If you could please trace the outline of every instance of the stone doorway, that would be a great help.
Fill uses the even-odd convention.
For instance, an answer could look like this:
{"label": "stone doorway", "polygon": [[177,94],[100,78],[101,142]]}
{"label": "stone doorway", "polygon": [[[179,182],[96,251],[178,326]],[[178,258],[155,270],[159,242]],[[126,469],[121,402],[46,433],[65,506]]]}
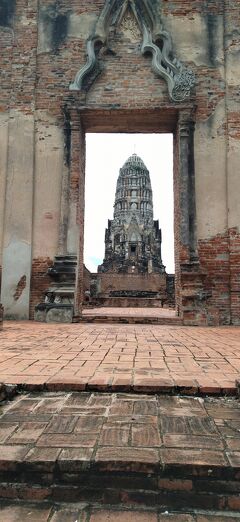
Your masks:
{"label": "stone doorway", "polygon": [[[84,109],[79,107],[68,106],[68,113],[71,128],[70,171],[70,183],[68,232],[62,236],[62,249],[70,252],[77,247],[78,257],[76,279],[74,315],[76,321],[81,320],[83,300],[83,283],[84,225],[85,193],[85,139],[86,133],[97,132],[101,133],[126,132],[144,133],[169,132],[173,133],[174,139],[174,216],[176,287],[176,303],[177,315],[183,319],[186,325],[188,322],[187,311],[184,307],[183,299],[184,295],[184,275],[188,273],[195,277],[198,267],[195,231],[196,227],[195,218],[194,148],[194,116],[191,108],[185,108],[181,110],[172,109],[146,111],[120,110],[103,111]],[[192,318],[192,312],[188,324],[193,324],[197,317]],[[63,208],[68,204],[63,198]],[[199,289],[199,280],[197,284]]]}
{"label": "stone doorway", "polygon": [[100,312],[104,315],[131,317],[137,313],[144,318],[146,313],[166,313],[169,308],[174,312],[174,276],[173,193],[173,135],[169,134],[108,134],[86,134],[86,167],[85,212],[84,261],[85,266],[83,315],[98,316]]}

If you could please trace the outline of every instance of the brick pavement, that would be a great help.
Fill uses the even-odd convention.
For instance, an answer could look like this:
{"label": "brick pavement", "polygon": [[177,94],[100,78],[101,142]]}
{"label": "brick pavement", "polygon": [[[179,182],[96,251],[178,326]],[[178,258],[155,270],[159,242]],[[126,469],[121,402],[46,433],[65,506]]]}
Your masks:
{"label": "brick pavement", "polygon": [[85,308],[83,311],[83,315],[88,316],[94,315],[99,316],[113,316],[126,317],[130,316],[143,317],[155,317],[173,319],[177,316],[175,310],[167,308],[163,308],[155,307],[157,308],[149,307],[140,308],[126,307],[98,307],[96,308]]}
{"label": "brick pavement", "polygon": [[234,327],[206,328],[174,326],[118,325],[105,325],[73,324],[69,325],[45,324],[30,322],[5,322],[1,335],[0,358],[0,382],[23,385],[28,389],[43,387],[49,390],[78,390],[158,392],[208,393],[235,393],[235,382],[240,372],[240,328]]}
{"label": "brick pavement", "polygon": [[138,308],[126,307],[119,308],[117,307],[99,307],[95,308],[85,308],[83,311],[82,322],[94,323],[107,323],[114,324],[118,323],[125,324],[143,324],[177,325],[181,325],[182,321],[181,318],[176,316],[175,310],[165,308],[153,307]]}
{"label": "brick pavement", "polygon": [[6,522],[20,522],[24,521],[37,522],[239,522],[240,516],[226,513],[219,513],[214,515],[207,512],[193,514],[187,513],[162,513],[155,510],[123,509],[119,510],[114,507],[106,509],[102,509],[98,507],[64,505],[66,506],[53,505],[38,505],[34,504],[10,505],[6,503],[0,507],[0,518]]}
{"label": "brick pavement", "polygon": [[61,393],[23,394],[2,407],[0,419],[0,498],[7,499],[84,502],[90,500],[105,505],[156,506],[160,509],[207,509],[240,511],[240,404],[236,398],[211,398],[124,394],[74,393]]}

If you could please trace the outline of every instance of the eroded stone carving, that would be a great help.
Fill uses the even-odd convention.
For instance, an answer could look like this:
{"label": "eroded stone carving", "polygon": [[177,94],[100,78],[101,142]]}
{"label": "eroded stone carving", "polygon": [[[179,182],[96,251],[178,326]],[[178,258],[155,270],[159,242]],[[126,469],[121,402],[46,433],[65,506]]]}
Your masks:
{"label": "eroded stone carving", "polygon": [[121,23],[121,28],[130,39],[135,42],[138,42],[141,37],[140,27],[136,24],[136,21],[133,15],[130,11],[127,11]]}
{"label": "eroded stone carving", "polygon": [[182,101],[189,97],[196,82],[195,76],[193,71],[182,64],[177,58],[172,56],[172,43],[170,34],[163,29],[161,18],[156,3],[149,0],[106,0],[104,7],[97,22],[94,33],[89,39],[87,43],[87,62],[78,72],[74,81],[70,86],[70,90],[84,90],[85,82],[92,73],[99,70],[99,63],[98,56],[100,48],[107,46],[107,43],[110,27],[122,23],[128,9],[130,9],[135,17],[143,38],[142,49],[142,54],[150,53],[152,56],[152,67],[156,74],[165,79],[167,83],[170,98],[176,102]]}

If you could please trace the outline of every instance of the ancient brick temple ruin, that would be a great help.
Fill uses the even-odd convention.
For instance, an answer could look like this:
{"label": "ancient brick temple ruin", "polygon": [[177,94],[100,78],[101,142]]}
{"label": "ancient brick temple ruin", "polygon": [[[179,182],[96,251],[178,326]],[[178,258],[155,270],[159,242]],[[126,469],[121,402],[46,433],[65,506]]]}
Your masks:
{"label": "ancient brick temple ruin", "polygon": [[153,210],[152,189],[149,171],[140,157],[133,153],[120,170],[116,190],[113,220],[109,220],[105,235],[105,257],[102,264],[98,267],[97,294],[102,303],[112,306],[155,306],[160,306],[162,302],[167,300],[165,267],[162,262],[161,250],[162,236],[158,221],[153,221]]}
{"label": "ancient brick temple ruin", "polygon": [[239,187],[240,142],[239,51],[240,2],[227,0],[90,0],[2,0],[0,8],[1,83],[0,92],[0,232],[1,297],[6,318],[21,319],[33,318],[36,305],[41,302],[49,287],[53,290],[48,304],[54,315],[54,304],[63,303],[63,320],[66,312],[77,320],[81,317],[83,294],[84,197],[85,163],[85,134],[91,132],[171,132],[174,136],[174,193],[176,292],[177,308],[184,324],[215,325],[240,323],[240,220]]}

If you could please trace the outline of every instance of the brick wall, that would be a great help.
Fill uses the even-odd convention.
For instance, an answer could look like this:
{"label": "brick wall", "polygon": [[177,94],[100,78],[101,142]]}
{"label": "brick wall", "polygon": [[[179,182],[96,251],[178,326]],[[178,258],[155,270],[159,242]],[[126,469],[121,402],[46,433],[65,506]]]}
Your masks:
{"label": "brick wall", "polygon": [[107,273],[105,274],[98,274],[99,290],[101,295],[108,295],[110,291],[126,290],[131,291],[140,291],[138,290],[153,292],[159,292],[165,295],[166,291],[166,274],[145,274],[141,275],[137,274],[121,274]]}
{"label": "brick wall", "polygon": [[[101,73],[89,87],[87,93],[69,92],[69,86],[78,70],[86,62],[86,42],[103,7],[104,0],[61,1],[49,0],[9,0],[11,9],[1,11],[0,28],[0,69],[2,73],[0,92],[0,117],[10,122],[0,130],[0,156],[3,160],[0,196],[0,263],[9,242],[19,238],[29,246],[29,259],[33,259],[32,264],[30,313],[49,283],[46,271],[59,249],[78,254],[78,272],[75,301],[76,314],[80,313],[83,290],[83,258],[85,131],[171,131],[175,133],[174,163],[176,288],[176,300],[180,314],[210,324],[240,324],[239,274],[240,244],[239,234],[240,214],[238,201],[239,187],[238,171],[240,158],[240,107],[239,94],[240,68],[237,58],[240,47],[238,32],[240,20],[240,0],[213,0],[206,2],[191,0],[161,0],[163,26],[172,34],[174,54],[196,73],[197,80],[196,91],[185,104],[175,104],[170,101],[165,81],[157,76],[151,69],[151,57],[140,55],[141,37],[136,25],[132,28],[123,24],[115,31],[110,32],[108,48],[100,51]],[[179,202],[182,190],[179,171],[179,134],[177,130],[179,114],[187,108],[191,112],[195,125],[194,157],[196,181],[196,254],[199,265],[191,265],[188,245],[181,240],[182,211]],[[13,204],[17,217],[20,213],[24,218],[21,223],[11,212],[12,199],[11,172],[17,168],[16,159],[7,153],[9,143],[19,144],[19,130],[11,126],[19,115],[32,118],[34,136],[28,136],[34,142],[32,179],[33,193],[32,209],[39,208],[33,219],[30,210],[27,216],[20,211],[21,197]],[[42,197],[40,210],[38,204],[41,192],[47,191],[47,181],[42,181],[39,173],[36,185],[36,152],[42,152],[39,161],[48,178],[54,180],[47,198]],[[26,273],[17,274],[13,295],[18,291],[17,284]],[[22,172],[14,178],[20,193]],[[39,216],[41,212],[46,216],[52,215],[51,225]],[[28,234],[23,233],[26,221],[33,226]],[[8,263],[3,268],[9,278]],[[65,191],[61,189],[64,174]],[[8,195],[4,203],[5,187]],[[49,160],[56,153],[49,167]],[[24,193],[29,188],[24,185]],[[62,153],[57,153],[62,146]],[[18,263],[16,258],[16,275]]]}

